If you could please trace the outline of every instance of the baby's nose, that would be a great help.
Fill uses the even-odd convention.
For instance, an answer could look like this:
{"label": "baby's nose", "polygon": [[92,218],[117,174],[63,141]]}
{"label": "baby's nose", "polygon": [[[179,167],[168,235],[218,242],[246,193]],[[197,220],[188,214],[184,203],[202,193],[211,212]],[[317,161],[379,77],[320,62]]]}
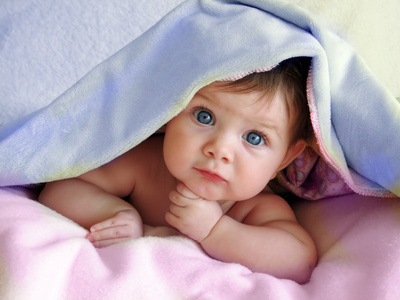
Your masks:
{"label": "baby's nose", "polygon": [[226,163],[230,163],[233,161],[234,155],[234,150],[231,142],[228,141],[228,137],[216,136],[205,144],[203,151],[206,156],[217,160],[221,160]]}

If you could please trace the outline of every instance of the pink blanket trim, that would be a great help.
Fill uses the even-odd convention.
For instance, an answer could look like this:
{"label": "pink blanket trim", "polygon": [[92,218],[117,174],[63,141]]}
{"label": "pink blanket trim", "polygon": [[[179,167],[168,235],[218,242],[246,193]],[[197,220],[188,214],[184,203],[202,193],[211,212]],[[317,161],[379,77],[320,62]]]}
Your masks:
{"label": "pink blanket trim", "polygon": [[296,159],[284,170],[277,175],[277,179],[279,183],[296,195],[304,199],[313,200],[317,200],[329,197],[344,195],[354,192],[358,194],[366,196],[385,197],[397,197],[383,189],[373,191],[355,183],[353,179],[333,157],[328,151],[325,146],[319,125],[319,119],[313,81],[313,70],[311,66],[307,82],[307,97],[309,105],[311,121],[314,130],[315,138],[300,156]]}

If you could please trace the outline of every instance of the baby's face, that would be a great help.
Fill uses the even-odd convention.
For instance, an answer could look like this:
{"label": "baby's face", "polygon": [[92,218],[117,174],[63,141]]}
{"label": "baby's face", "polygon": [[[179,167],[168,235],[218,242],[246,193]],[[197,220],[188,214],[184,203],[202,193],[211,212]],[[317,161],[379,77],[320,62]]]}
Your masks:
{"label": "baby's face", "polygon": [[286,162],[290,136],[289,137],[290,124],[283,97],[280,92],[276,93],[275,98],[272,102],[267,100],[266,96],[258,92],[246,93],[233,92],[214,83],[200,90],[185,109],[167,124],[164,145],[164,156],[167,167],[173,176],[184,183],[191,190],[198,195],[209,200],[246,200],[258,194],[280,169],[284,168],[290,161]]}

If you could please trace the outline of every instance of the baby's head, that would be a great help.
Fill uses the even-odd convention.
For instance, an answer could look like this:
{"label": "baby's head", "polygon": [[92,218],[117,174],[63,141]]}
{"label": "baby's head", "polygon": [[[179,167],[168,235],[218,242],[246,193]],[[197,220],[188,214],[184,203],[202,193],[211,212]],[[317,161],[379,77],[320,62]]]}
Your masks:
{"label": "baby's head", "polygon": [[182,182],[197,195],[210,200],[233,200],[238,201],[248,199],[258,194],[277,173],[284,168],[304,150],[309,132],[309,115],[306,97],[305,85],[308,69],[309,59],[291,59],[283,62],[270,71],[263,73],[256,73],[234,82],[215,82],[199,90],[184,110],[167,124],[164,142],[164,160],[172,175]]}

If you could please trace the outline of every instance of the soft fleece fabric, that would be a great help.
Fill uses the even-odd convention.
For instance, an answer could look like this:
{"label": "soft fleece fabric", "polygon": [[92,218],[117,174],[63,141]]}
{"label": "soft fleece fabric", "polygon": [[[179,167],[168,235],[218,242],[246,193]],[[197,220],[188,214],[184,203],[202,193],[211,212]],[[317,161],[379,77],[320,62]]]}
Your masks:
{"label": "soft fleece fabric", "polygon": [[302,203],[297,210],[300,220],[315,240],[320,256],[318,266],[314,269],[310,282],[300,285],[290,280],[278,279],[267,274],[255,273],[240,265],[220,262],[211,258],[191,240],[183,237],[146,237],[118,244],[98,250],[85,238],[86,230],[64,217],[30,199],[26,192],[7,188],[0,188],[0,290],[3,300],[25,299],[95,300],[134,299],[169,299],[173,300],[190,299],[219,299],[240,300],[244,299],[301,300],[335,300],[339,299],[364,300],[395,300],[400,298],[400,240],[399,236],[400,222],[400,203],[398,199],[387,199],[350,195]]}
{"label": "soft fleece fabric", "polygon": [[312,68],[309,80],[308,95],[312,121],[321,155],[355,192],[367,195],[391,196],[400,194],[400,141],[398,131],[400,124],[400,104],[375,78],[363,62],[348,44],[326,29],[304,10],[281,1],[269,0],[220,1],[216,0],[193,1],[189,0],[182,4],[155,26],[99,65],[48,106],[1,128],[0,161],[1,174],[0,183],[5,186],[40,182],[75,176],[106,163],[141,142],[179,112],[190,100],[197,90],[213,81],[268,68],[287,58],[295,56],[312,56]]}
{"label": "soft fleece fabric", "polygon": [[[243,299],[313,300],[330,299],[394,300],[400,298],[400,212],[399,199],[386,199],[350,194],[318,201],[300,203],[296,210],[299,220],[311,234],[316,242],[320,258],[309,283],[300,285],[288,280],[280,280],[266,274],[252,273],[242,266],[224,263],[211,259],[193,242],[184,238],[144,238],[97,250],[84,238],[87,232],[76,224],[32,200],[37,197],[25,188],[0,188],[0,292],[2,299]],[[24,115],[44,107],[98,63],[104,60],[152,25],[167,11],[173,7],[175,0],[117,0],[113,1],[73,0],[52,5],[52,1],[22,0],[0,2],[0,130],[3,134],[0,147],[1,172],[3,184],[35,182],[47,177],[56,178],[73,175],[104,161],[102,146],[109,152],[109,144],[100,145],[104,140],[89,126],[93,124],[91,113],[85,115],[89,122],[80,129],[91,141],[87,146],[81,135],[66,142],[65,134],[77,125],[73,122],[54,128],[55,132],[50,134],[50,125],[42,135],[36,134],[31,124],[41,124],[35,118],[49,109],[27,117],[21,128],[26,134],[14,135],[20,130],[17,125],[6,132],[4,126]],[[337,3],[300,0],[320,11],[338,12],[346,30],[352,31],[356,25],[380,31],[383,23],[398,19],[395,0],[385,1],[385,9],[379,10],[380,1],[342,1]],[[335,171],[327,164],[314,164],[319,148],[310,147],[284,175],[289,179],[293,168],[308,175],[310,185],[315,178],[308,170],[319,169],[326,175],[316,178],[321,182],[326,178],[342,187]],[[369,30],[353,31],[358,37],[368,33],[366,48],[371,51],[377,49],[377,35]],[[280,14],[296,19],[299,9],[281,1],[267,5],[285,6]],[[71,150],[92,157],[89,163],[81,166],[69,155]],[[110,117],[110,121],[104,120],[104,133],[111,135],[122,125]],[[295,186],[300,180],[295,178],[288,183],[309,198],[311,190],[308,185]],[[378,39],[392,38],[384,45],[395,45],[398,29],[391,34],[383,30]],[[63,139],[55,154],[50,152],[32,153],[46,150],[58,138]],[[68,162],[61,163],[65,154],[78,170],[72,173]],[[7,149],[6,144],[21,148],[19,155]],[[158,60],[170,66],[166,56],[161,56]],[[47,164],[45,155],[50,154],[49,171],[43,164]],[[66,117],[61,114],[51,122],[60,122]],[[94,139],[100,139],[98,148],[92,148]],[[210,5],[203,13],[214,13]],[[66,115],[72,109],[65,103]],[[229,35],[235,38],[235,30],[231,29]],[[43,162],[31,162],[30,154],[33,160],[39,158]],[[99,162],[93,163],[95,155],[99,155]],[[69,147],[62,154],[61,145]],[[309,157],[308,164],[304,164],[304,157]],[[64,171],[55,176],[55,169]],[[100,106],[106,99],[98,98]],[[378,15],[386,10],[389,15]],[[52,105],[60,106],[58,99]],[[37,132],[45,130],[38,125]],[[367,14],[370,9],[377,14]],[[365,77],[371,78],[367,70]],[[352,125],[351,119],[345,124]]]}

